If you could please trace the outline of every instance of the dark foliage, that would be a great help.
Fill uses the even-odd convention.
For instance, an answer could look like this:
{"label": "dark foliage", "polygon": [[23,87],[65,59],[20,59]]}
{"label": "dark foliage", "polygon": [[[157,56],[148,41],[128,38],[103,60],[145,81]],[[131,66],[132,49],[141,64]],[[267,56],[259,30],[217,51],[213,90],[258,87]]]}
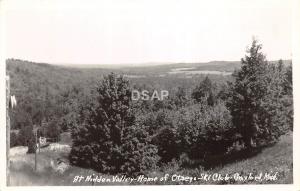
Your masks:
{"label": "dark foliage", "polygon": [[286,132],[287,127],[285,111],[289,108],[284,106],[285,97],[283,89],[284,75],[282,62],[278,64],[270,63],[270,64],[266,61],[265,57],[261,51],[263,45],[259,44],[254,40],[251,47],[248,51],[249,55],[246,55],[244,59],[242,59],[242,68],[234,74],[235,81],[232,85],[232,90],[231,88],[232,95],[228,105],[231,112],[233,124],[237,127],[243,138],[246,146],[248,148],[261,145],[271,144],[279,138],[279,136]]}
{"label": "dark foliage", "polygon": [[173,127],[164,126],[166,127],[162,127],[154,137],[153,139],[153,143],[157,146],[158,150],[158,155],[160,156],[161,160],[160,162],[164,163],[169,162],[173,159],[176,158],[178,158],[180,152],[180,148],[178,144],[178,140],[175,129],[171,128]]}
{"label": "dark foliage", "polygon": [[17,137],[18,137],[18,141],[19,145],[29,146],[28,147],[28,153],[35,153],[36,146],[35,143],[35,136],[33,132],[33,129],[31,125],[27,125],[29,126],[24,126],[21,128]]}
{"label": "dark foliage", "polygon": [[196,100],[197,102],[206,101],[208,105],[213,106],[215,104],[216,100],[213,90],[215,87],[212,83],[208,76],[206,76],[206,78],[202,81],[200,83],[193,91],[192,94],[192,98]]}
{"label": "dark foliage", "polygon": [[[74,128],[72,132],[73,144],[72,150],[70,154],[70,160],[72,164],[89,167],[101,172],[112,173],[126,172],[129,173],[139,172],[145,169],[149,166],[155,165],[155,156],[152,155],[156,152],[155,147],[147,143],[147,134],[143,133],[143,130],[136,129],[142,127],[136,127],[133,129],[135,118],[132,112],[130,111],[131,93],[128,81],[123,78],[122,76],[118,77],[114,74],[110,74],[98,85],[96,99],[86,107],[86,111],[81,116],[78,126]],[[140,163],[139,159],[143,159],[146,164],[137,164]],[[130,132],[134,134],[129,134]]]}
{"label": "dark foliage", "polygon": [[22,142],[21,144],[17,133],[15,132],[11,132],[10,139],[10,147],[13,147],[22,145]]}

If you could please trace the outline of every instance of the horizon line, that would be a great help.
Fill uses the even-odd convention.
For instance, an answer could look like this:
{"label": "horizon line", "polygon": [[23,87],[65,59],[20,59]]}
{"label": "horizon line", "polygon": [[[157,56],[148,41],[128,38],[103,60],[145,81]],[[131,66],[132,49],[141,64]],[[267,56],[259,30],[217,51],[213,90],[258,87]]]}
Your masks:
{"label": "horizon line", "polygon": [[[34,63],[39,64],[46,64],[59,66],[70,67],[75,67],[75,68],[84,66],[85,65],[90,67],[95,66],[100,66],[108,68],[129,67],[141,67],[158,66],[163,65],[182,64],[203,64],[215,62],[241,62],[241,58],[240,60],[216,60],[206,61],[186,62],[162,62],[156,61],[150,62],[130,63],[63,63],[55,62],[57,63],[49,62],[31,61],[31,60],[16,58],[6,58],[6,62],[8,60],[16,60]],[[292,57],[291,59],[282,59],[268,60],[266,61],[272,62],[281,60],[286,61],[292,61]]]}

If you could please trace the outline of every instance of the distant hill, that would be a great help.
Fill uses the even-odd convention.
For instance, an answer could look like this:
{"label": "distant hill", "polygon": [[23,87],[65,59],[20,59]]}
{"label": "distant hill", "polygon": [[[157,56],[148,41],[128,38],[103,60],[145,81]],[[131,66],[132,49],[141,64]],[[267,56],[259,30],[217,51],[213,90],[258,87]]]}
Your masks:
{"label": "distant hill", "polygon": [[216,69],[224,71],[230,71],[234,69],[235,68],[239,67],[240,63],[240,61],[210,61],[212,62],[191,63],[154,63],[134,64],[120,64],[118,65],[114,64],[110,65],[92,64],[65,64],[59,65],[57,66],[62,66],[68,68],[75,68],[86,69],[90,68],[97,69],[97,68],[108,69],[135,70],[146,69],[144,68],[151,69],[170,69],[180,67],[194,67],[198,69],[209,70],[216,70]]}
{"label": "distant hill", "polygon": [[[149,63],[144,66],[142,65],[137,66],[123,65],[116,66],[114,65],[107,66],[101,65],[57,65],[42,63],[37,63],[16,59],[8,59],[6,63],[6,69],[11,78],[11,84],[12,94],[19,95],[26,92],[32,92],[31,88],[35,87],[38,91],[33,92],[45,92],[44,89],[48,88],[49,92],[61,92],[61,90],[65,90],[74,86],[78,86],[79,83],[81,87],[86,87],[90,86],[98,80],[102,78],[103,75],[113,72],[126,75],[130,77],[149,76],[153,77],[158,76],[163,76],[177,73],[173,71],[179,70],[192,73],[194,71],[211,71],[228,72],[230,73],[239,68],[241,64],[240,61],[214,61],[202,63]],[[284,60],[284,64],[290,64],[292,60]],[[270,61],[274,63],[278,61]],[[185,76],[185,73],[181,74]]]}
{"label": "distant hill", "polygon": [[[240,61],[209,61],[211,62],[191,63],[156,63],[134,64],[115,65],[87,64],[66,64],[60,65],[67,68],[88,69],[109,69],[118,71],[122,73],[129,74],[133,74],[139,75],[143,74],[145,75],[149,74],[153,75],[157,74],[158,75],[167,73],[174,69],[179,68],[190,68],[189,71],[199,71],[197,70],[211,71],[232,72],[240,67],[241,63]],[[284,64],[289,64],[293,61],[289,60],[283,60]],[[277,61],[269,61],[272,62],[279,62]]]}

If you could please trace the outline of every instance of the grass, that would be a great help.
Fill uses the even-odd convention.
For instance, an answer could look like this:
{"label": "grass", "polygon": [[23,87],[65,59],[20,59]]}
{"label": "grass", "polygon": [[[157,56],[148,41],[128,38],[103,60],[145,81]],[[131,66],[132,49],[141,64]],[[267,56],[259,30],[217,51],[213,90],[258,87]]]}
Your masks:
{"label": "grass", "polygon": [[[242,174],[253,172],[260,173],[260,172],[265,173],[273,173],[278,172],[278,181],[273,182],[269,181],[264,181],[260,183],[292,184],[293,178],[293,164],[292,139],[292,135],[287,135],[280,138],[280,142],[273,146],[265,149],[261,153],[254,157],[239,162],[235,164],[226,165],[222,168],[218,169],[218,173],[222,173],[239,172]],[[247,181],[246,183],[252,183]]]}
{"label": "grass", "polygon": [[[203,174],[213,175],[214,174],[220,174],[224,176],[227,174],[233,177],[235,173],[239,173],[241,175],[249,175],[249,173],[256,175],[268,173],[274,175],[277,171],[277,180],[275,181],[263,179],[260,181],[249,180],[241,181],[236,181],[233,179],[226,181],[222,180],[218,181],[215,181],[211,179],[207,181],[201,180],[197,180],[192,182],[192,184],[293,184],[293,155],[292,138],[292,134],[288,134],[283,136],[282,136],[279,142],[271,147],[265,148],[258,154],[249,158],[238,161],[228,164],[218,166],[208,170],[200,167],[193,169],[180,169],[176,163],[172,165],[166,167],[165,172],[171,174],[179,174],[183,176],[195,177],[199,177]],[[168,181],[163,184],[188,184],[185,182],[178,182]],[[164,172],[158,172],[159,176],[163,176]]]}
{"label": "grass", "polygon": [[[227,174],[231,176],[238,172],[241,175],[247,175],[250,173],[256,174],[263,173],[269,173],[273,174],[277,171],[278,175],[278,180],[274,181],[267,180],[257,181],[250,180],[242,181],[235,181],[234,179],[217,181],[209,180],[210,181],[198,180],[194,180],[191,182],[178,181],[174,182],[169,179],[165,182],[158,182],[146,183],[149,184],[291,184],[293,181],[293,169],[292,134],[288,134],[281,137],[281,140],[273,146],[264,149],[258,154],[249,158],[233,162],[229,164],[220,165],[211,169],[205,169],[200,166],[192,169],[184,168],[180,168],[177,162],[170,163],[159,170],[148,172],[147,177],[162,177],[168,174],[171,176],[175,174],[187,177],[199,177],[203,174],[213,175],[213,174],[217,173],[225,176]],[[61,153],[50,152],[38,154],[38,167],[36,172],[34,169],[34,154],[29,154],[18,156],[11,158],[10,178],[12,186],[49,186],[54,185],[59,186],[64,185],[68,185],[72,186],[77,185],[93,185],[89,182],[73,183],[73,180],[76,175],[81,175],[85,177],[94,174],[108,178],[112,178],[112,175],[106,175],[100,174],[92,170],[72,166],[62,174],[55,172],[50,165],[50,161],[59,158],[66,158],[68,153]],[[112,185],[112,183],[95,183],[95,185],[103,185],[108,184]],[[116,183],[119,185],[122,183]]]}

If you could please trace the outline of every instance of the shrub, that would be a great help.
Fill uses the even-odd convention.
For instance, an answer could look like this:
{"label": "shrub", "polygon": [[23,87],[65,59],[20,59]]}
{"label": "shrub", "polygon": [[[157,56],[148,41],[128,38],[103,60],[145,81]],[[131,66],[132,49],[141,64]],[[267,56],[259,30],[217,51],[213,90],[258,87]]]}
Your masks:
{"label": "shrub", "polygon": [[34,153],[36,148],[35,143],[35,137],[34,135],[32,126],[31,125],[29,126],[23,126],[19,132],[18,138],[20,145],[27,146],[28,146],[28,153]]}
{"label": "shrub", "polygon": [[21,145],[19,139],[18,134],[14,132],[11,132],[10,135],[10,147],[13,147]]}
{"label": "shrub", "polygon": [[215,105],[216,106],[210,107],[204,103],[191,106],[180,111],[176,117],[177,119],[175,124],[177,132],[177,136],[179,137],[181,146],[181,150],[186,152],[190,158],[195,159],[203,158],[207,155],[224,153],[228,150],[226,149],[231,146],[235,140],[234,136],[236,131],[233,127],[231,123],[231,116],[224,103],[220,102]]}
{"label": "shrub", "polygon": [[158,153],[161,158],[161,162],[166,163],[166,162],[170,162],[173,158],[177,158],[179,154],[180,150],[180,148],[178,144],[178,137],[177,137],[175,129],[169,126],[164,126],[166,127],[162,127],[154,137],[153,139],[153,143],[157,146],[158,150]]}
{"label": "shrub", "polygon": [[59,141],[60,134],[61,130],[59,126],[58,120],[57,119],[53,119],[49,121],[46,125],[45,129],[46,137],[51,138],[57,141]]}
{"label": "shrub", "polygon": [[150,136],[154,135],[155,134],[162,128],[166,126],[172,126],[172,120],[169,116],[171,112],[171,111],[162,109],[155,112],[149,112],[146,114],[142,115],[138,115],[137,118],[138,123],[145,126]]}
{"label": "shrub", "polygon": [[157,147],[150,142],[150,138],[147,132],[143,126],[134,125],[129,127],[125,128],[123,132],[123,144],[121,148],[122,155],[124,162],[120,167],[122,172],[126,172],[128,174],[141,173],[145,173],[149,169],[153,170],[156,166],[159,159],[157,152]]}

